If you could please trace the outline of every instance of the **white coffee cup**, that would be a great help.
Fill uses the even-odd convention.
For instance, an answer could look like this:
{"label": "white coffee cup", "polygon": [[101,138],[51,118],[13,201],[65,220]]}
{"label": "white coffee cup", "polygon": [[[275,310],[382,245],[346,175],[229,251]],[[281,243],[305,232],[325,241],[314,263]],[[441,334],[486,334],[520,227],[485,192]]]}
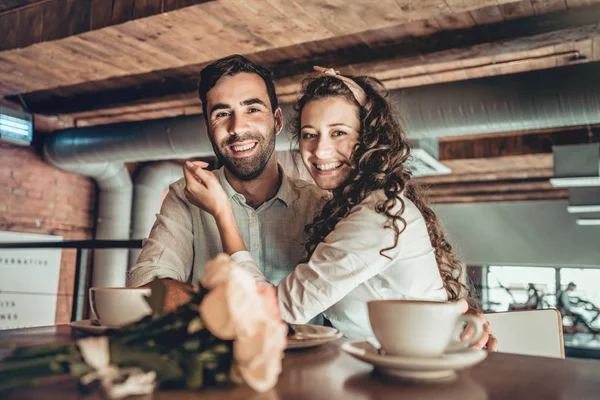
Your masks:
{"label": "white coffee cup", "polygon": [[[483,322],[475,316],[462,314],[463,306],[456,302],[442,302],[411,300],[375,300],[368,302],[368,309],[371,326],[375,336],[385,354],[400,356],[417,357],[435,357],[447,352],[460,350],[470,346],[481,338],[483,331]],[[471,337],[461,340],[465,322],[474,328],[474,333]]]}
{"label": "white coffee cup", "polygon": [[90,306],[92,311],[99,323],[104,326],[111,327],[120,327],[136,321],[153,312],[144,298],[152,293],[150,288],[124,288],[102,287],[93,287],[89,289]]}

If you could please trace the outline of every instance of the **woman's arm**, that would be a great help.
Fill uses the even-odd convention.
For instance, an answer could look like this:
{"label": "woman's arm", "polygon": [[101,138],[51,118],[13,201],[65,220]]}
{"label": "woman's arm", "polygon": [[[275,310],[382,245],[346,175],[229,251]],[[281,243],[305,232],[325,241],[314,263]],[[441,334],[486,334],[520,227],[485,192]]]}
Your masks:
{"label": "woman's arm", "polygon": [[244,244],[230,207],[229,206],[229,211],[214,217],[219,231],[224,253],[231,255],[237,252],[246,250],[245,244]]}
{"label": "woman's arm", "polygon": [[[339,222],[334,230],[317,247],[308,263],[300,264],[277,285],[277,294],[283,320],[289,323],[304,324],[339,301],[358,286],[389,266],[390,260],[380,255],[379,250],[393,245],[393,230],[383,229],[387,218],[375,212],[371,204],[361,204],[355,208],[349,216]],[[258,268],[249,251],[239,251],[232,256],[233,261],[247,270]],[[394,257],[394,249],[389,254]]]}
{"label": "woman's arm", "polygon": [[237,252],[246,250],[245,246],[235,220],[230,202],[225,192],[215,176],[209,171],[202,169],[209,164],[202,162],[191,162],[187,161],[184,167],[184,174],[186,183],[185,194],[187,199],[192,203],[212,215],[215,219],[219,231],[224,252],[231,255]]}
{"label": "woman's arm", "polygon": [[389,258],[382,256],[379,250],[390,247],[394,244],[394,230],[385,228],[387,217],[374,211],[377,200],[374,196],[366,199],[359,205],[354,207],[350,215],[338,222],[335,228],[317,247],[308,262],[299,265],[278,284],[277,291],[283,319],[291,323],[305,323],[338,302],[360,285],[387,269],[398,257],[402,243],[385,253]]}
{"label": "woman's arm", "polygon": [[[307,263],[301,264],[278,284],[277,291],[284,321],[295,323],[305,323],[341,300],[360,285],[385,271],[393,264],[395,269],[390,270],[387,293],[391,291],[413,297],[439,295],[443,292],[443,285],[423,217],[413,204],[405,200],[406,208],[402,215],[407,225],[405,230],[399,236],[397,244],[394,248],[395,230],[385,227],[388,221],[387,217],[374,211],[379,196],[373,195],[354,207],[349,215],[337,223],[336,227],[317,247]],[[380,288],[372,287],[365,289],[378,292]],[[380,250],[393,247],[381,255]]]}

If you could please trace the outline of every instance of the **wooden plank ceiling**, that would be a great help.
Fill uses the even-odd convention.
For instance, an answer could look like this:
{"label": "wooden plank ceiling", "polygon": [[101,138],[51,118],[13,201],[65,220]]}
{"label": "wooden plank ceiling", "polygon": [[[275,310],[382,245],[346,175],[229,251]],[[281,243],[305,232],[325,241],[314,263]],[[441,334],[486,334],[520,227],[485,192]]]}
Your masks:
{"label": "wooden plank ceiling", "polygon": [[[302,78],[310,74],[314,65],[332,66],[347,73],[374,75],[392,89],[542,69],[600,60],[600,0],[319,0],[6,0],[0,2],[0,104],[22,104],[37,115],[37,129],[49,131],[71,126],[85,126],[202,113],[196,90],[198,72],[211,61],[233,53],[242,54],[274,71],[280,101],[293,103]],[[547,182],[553,170],[550,143],[578,143],[588,139],[586,127],[567,131],[520,133],[440,139],[440,159],[455,171],[451,175],[420,180],[431,186],[432,199],[437,202],[567,198],[566,191],[552,188]]]}

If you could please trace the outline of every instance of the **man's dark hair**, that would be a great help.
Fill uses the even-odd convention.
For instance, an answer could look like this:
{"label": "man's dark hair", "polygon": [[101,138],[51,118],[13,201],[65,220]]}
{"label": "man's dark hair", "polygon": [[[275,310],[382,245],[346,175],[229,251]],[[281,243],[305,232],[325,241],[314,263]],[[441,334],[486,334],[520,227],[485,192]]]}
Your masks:
{"label": "man's dark hair", "polygon": [[267,69],[254,63],[242,56],[236,54],[218,60],[208,65],[200,72],[200,76],[198,88],[199,97],[202,102],[203,112],[206,120],[208,120],[207,111],[207,102],[206,100],[207,94],[216,84],[219,79],[224,76],[233,76],[242,73],[254,73],[261,77],[265,82],[273,113],[278,107],[278,103],[272,73]]}

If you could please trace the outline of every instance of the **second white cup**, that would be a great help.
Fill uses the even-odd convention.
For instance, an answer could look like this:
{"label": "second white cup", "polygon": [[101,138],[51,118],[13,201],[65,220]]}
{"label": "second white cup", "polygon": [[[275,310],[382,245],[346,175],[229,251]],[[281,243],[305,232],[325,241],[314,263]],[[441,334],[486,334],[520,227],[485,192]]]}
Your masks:
{"label": "second white cup", "polygon": [[[369,319],[375,336],[385,354],[412,357],[436,357],[446,352],[457,351],[468,347],[480,339],[483,333],[483,322],[475,316],[462,314],[462,304],[454,302],[442,302],[411,300],[375,300],[368,303]],[[475,333],[465,340],[461,340],[461,336],[465,323],[472,326]]]}

